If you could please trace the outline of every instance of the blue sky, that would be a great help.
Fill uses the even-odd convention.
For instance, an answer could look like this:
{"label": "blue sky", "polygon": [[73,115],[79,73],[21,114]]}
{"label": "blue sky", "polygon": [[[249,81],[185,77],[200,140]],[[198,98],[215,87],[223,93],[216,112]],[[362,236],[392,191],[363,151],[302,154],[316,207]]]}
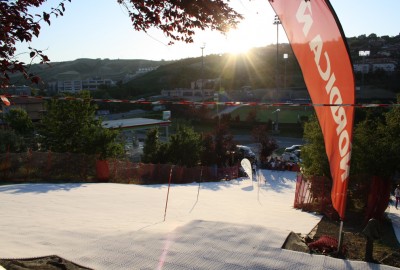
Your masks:
{"label": "blue sky", "polygon": [[[233,0],[232,4],[238,11],[246,16],[246,20],[242,22],[237,31],[229,33],[226,37],[217,32],[200,32],[196,35],[194,44],[177,43],[171,46],[167,46],[168,40],[159,30],[152,30],[147,33],[134,31],[129,18],[125,10],[119,6],[116,0],[72,0],[71,4],[67,2],[64,16],[52,19],[51,27],[43,23],[41,33],[38,39],[34,39],[30,45],[35,48],[44,50],[52,62],[73,60],[80,58],[171,60],[201,56],[201,47],[205,44],[204,55],[228,52],[241,52],[253,47],[260,47],[276,43],[276,27],[273,22],[275,14],[267,0]],[[400,0],[330,0],[340,20],[346,36],[350,37],[374,33],[380,36],[384,35],[395,36],[400,33],[400,17],[398,13],[400,6]],[[18,51],[20,60],[27,62],[27,44],[19,44]],[[51,7],[59,3],[59,0],[51,0],[41,10],[49,11]],[[287,42],[284,30],[279,28],[279,42]]]}

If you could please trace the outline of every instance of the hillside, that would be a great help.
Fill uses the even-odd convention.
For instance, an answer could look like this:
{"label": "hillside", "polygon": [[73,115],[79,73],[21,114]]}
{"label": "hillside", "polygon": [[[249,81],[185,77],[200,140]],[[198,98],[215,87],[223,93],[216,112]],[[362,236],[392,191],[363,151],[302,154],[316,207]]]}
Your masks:
{"label": "hillside", "polygon": [[[118,87],[97,92],[96,97],[119,98],[129,98],[143,96],[158,95],[162,89],[191,88],[191,82],[201,79],[213,79],[220,78],[220,85],[213,86],[228,91],[238,90],[247,85],[250,89],[293,88],[305,88],[301,71],[289,44],[279,44],[278,53],[276,43],[264,47],[254,48],[246,54],[238,55],[225,54],[183,59],[175,61],[153,61],[140,59],[132,60],[88,59],[78,59],[74,61],[52,63],[48,65],[32,65],[30,72],[36,74],[42,78],[45,83],[38,86],[46,90],[46,83],[58,80],[81,80],[93,78],[111,79],[118,82]],[[374,34],[348,38],[348,42],[351,58],[354,65],[366,64],[371,66],[375,63],[392,63],[396,67],[394,71],[372,70],[362,76],[361,72],[355,72],[356,86],[365,85],[400,93],[399,61],[400,57],[400,35],[393,37],[385,36],[379,37]],[[29,84],[20,77],[14,77],[12,81],[15,85]],[[156,67],[153,71],[134,76],[140,69]],[[359,57],[359,51],[369,50],[371,54],[367,57]],[[288,59],[283,59],[283,54],[288,54]]]}
{"label": "hillside", "polygon": [[[118,59],[114,60],[106,59],[88,59],[84,58],[72,61],[60,62],[51,62],[50,65],[42,65],[36,64],[31,66],[30,72],[39,76],[40,76],[45,83],[58,80],[68,80],[81,79],[81,80],[98,77],[119,81],[123,80],[126,75],[135,74],[140,69],[161,66],[169,63],[172,61],[155,61],[139,59],[130,60]],[[14,76],[12,79],[12,83],[17,84],[22,81],[20,76]]]}
{"label": "hillside", "polygon": [[[151,92],[160,93],[161,89],[191,88],[191,82],[201,79],[213,79],[220,78],[221,84],[213,87],[224,89],[228,91],[241,89],[244,86],[250,86],[251,89],[266,88],[274,88],[276,84],[276,45],[259,48],[254,48],[246,54],[236,55],[227,54],[206,56],[202,59],[201,57],[184,59],[176,62],[161,66],[156,70],[127,83],[126,87],[132,89],[147,89]],[[304,83],[300,69],[296,59],[293,56],[292,50],[288,44],[280,44],[279,50],[281,54],[286,53],[292,56],[286,62],[280,61],[279,66],[278,78],[279,88],[283,88],[285,83],[287,87],[304,87]]]}

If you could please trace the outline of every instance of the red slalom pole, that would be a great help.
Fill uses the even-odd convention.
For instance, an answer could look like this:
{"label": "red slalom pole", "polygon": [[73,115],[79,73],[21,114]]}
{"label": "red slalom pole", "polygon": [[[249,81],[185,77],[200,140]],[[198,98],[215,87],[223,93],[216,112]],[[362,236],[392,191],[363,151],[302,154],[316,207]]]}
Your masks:
{"label": "red slalom pole", "polygon": [[171,165],[170,173],[169,178],[168,189],[166,201],[165,209],[164,218],[164,222],[166,218],[166,215],[168,203],[169,194],[171,181],[172,175],[172,173],[173,165]]}

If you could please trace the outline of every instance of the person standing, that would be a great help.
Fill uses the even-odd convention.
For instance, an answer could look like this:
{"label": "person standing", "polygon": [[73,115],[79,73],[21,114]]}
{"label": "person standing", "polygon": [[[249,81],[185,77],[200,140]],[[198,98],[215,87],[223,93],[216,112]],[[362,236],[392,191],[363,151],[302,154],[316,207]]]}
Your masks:
{"label": "person standing", "polygon": [[400,185],[397,185],[397,186],[394,192],[395,197],[396,201],[395,206],[397,210],[398,208],[398,204],[400,200]]}

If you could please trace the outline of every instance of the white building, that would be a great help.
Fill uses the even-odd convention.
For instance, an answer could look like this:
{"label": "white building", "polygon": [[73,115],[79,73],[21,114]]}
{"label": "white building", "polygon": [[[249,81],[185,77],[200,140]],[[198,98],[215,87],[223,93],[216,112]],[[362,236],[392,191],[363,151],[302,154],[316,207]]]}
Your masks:
{"label": "white building", "polygon": [[98,86],[104,85],[110,87],[115,86],[116,82],[110,79],[89,79],[85,80],[64,80],[54,81],[49,83],[49,90],[51,90],[57,92],[62,92],[75,93],[84,90],[96,90],[100,87]]}
{"label": "white building", "polygon": [[365,63],[363,64],[354,64],[353,67],[354,72],[358,73],[359,72],[363,73],[365,74],[370,72],[370,64]]}
{"label": "white building", "polygon": [[365,74],[379,70],[383,70],[386,72],[394,72],[396,68],[396,64],[395,62],[385,61],[368,61],[368,63],[364,63],[356,64],[353,65],[354,72],[360,72]]}
{"label": "white building", "polygon": [[170,90],[162,90],[161,92],[161,96],[165,97],[174,98],[197,99],[202,98],[208,98],[213,96],[215,91],[215,85],[220,82],[220,81],[219,77],[218,79],[200,79],[191,83],[191,88],[177,88]]}
{"label": "white building", "polygon": [[155,66],[157,67],[153,67],[139,68],[133,75],[132,73],[126,74],[122,80],[123,83],[126,83],[131,80],[141,75],[143,75],[147,73],[158,69],[159,66]]}
{"label": "white building", "polygon": [[396,68],[396,65],[393,63],[387,62],[389,63],[377,63],[372,65],[372,69],[373,71],[380,70],[384,70],[386,72],[394,72]]}
{"label": "white building", "polygon": [[15,85],[10,85],[12,86],[8,86],[2,89],[5,93],[9,94],[18,95],[25,95],[30,96],[32,91],[31,87],[24,85],[17,86]]}
{"label": "white building", "polygon": [[160,94],[164,97],[177,98],[183,98],[190,99],[198,97],[203,97],[203,93],[204,93],[204,97],[209,97],[213,95],[214,91],[213,89],[202,89],[204,90],[198,89],[176,88],[177,89],[169,90],[162,90]]}

